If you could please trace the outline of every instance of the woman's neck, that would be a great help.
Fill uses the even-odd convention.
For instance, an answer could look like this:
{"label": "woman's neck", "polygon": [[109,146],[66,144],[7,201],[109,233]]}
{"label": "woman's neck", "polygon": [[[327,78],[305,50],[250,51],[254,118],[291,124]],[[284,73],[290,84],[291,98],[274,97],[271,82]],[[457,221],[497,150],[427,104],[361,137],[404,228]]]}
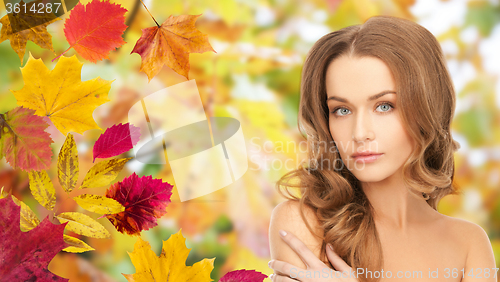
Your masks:
{"label": "woman's neck", "polygon": [[423,223],[427,223],[439,213],[428,205],[423,196],[420,199],[411,194],[405,186],[403,180],[401,173],[397,173],[379,182],[362,182],[361,186],[364,192],[374,209],[374,217],[375,221],[402,233],[407,233],[409,225]]}

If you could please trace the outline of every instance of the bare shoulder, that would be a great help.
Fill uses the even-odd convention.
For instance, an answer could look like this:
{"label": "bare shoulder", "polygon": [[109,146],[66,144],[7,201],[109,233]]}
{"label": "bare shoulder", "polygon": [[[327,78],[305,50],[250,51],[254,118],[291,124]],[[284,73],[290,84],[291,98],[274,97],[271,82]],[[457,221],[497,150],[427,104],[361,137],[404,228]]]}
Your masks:
{"label": "bare shoulder", "polygon": [[473,222],[463,219],[449,216],[441,214],[441,222],[442,226],[450,231],[450,233],[453,233],[462,238],[467,242],[473,243],[472,240],[477,239],[483,239],[481,240],[487,239],[489,240],[487,234],[483,228],[479,225]]}
{"label": "bare shoulder", "polygon": [[[449,228],[450,233],[454,233],[460,239],[467,254],[465,265],[465,274],[472,269],[474,273],[470,276],[465,276],[462,280],[463,282],[476,281],[490,281],[485,277],[480,277],[475,273],[477,269],[484,271],[489,268],[491,272],[496,266],[494,255],[490,240],[485,230],[479,225],[473,222],[463,219],[451,217],[443,215],[444,228]],[[495,279],[491,281],[496,281]]]}
{"label": "bare shoulder", "polygon": [[[280,229],[284,230],[293,234],[297,237],[318,257],[319,257],[321,249],[322,241],[311,233],[307,227],[300,214],[300,206],[298,201],[288,200],[277,205],[273,210],[271,216],[269,230],[269,239],[271,258],[287,262],[301,268],[305,268],[305,265],[297,254],[283,241],[278,233]],[[304,216],[311,227],[319,236],[323,235],[322,230],[319,225],[317,218],[312,208],[304,205]]]}

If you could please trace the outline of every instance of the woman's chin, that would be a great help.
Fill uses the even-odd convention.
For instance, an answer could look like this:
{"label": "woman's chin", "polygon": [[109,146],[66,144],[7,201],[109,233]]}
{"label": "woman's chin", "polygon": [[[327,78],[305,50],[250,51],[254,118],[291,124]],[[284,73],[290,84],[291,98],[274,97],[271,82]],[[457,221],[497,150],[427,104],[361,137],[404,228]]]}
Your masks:
{"label": "woman's chin", "polygon": [[376,168],[366,167],[361,167],[363,168],[357,167],[359,168],[349,169],[350,171],[359,181],[364,182],[378,182],[388,177],[389,176],[387,172]]}

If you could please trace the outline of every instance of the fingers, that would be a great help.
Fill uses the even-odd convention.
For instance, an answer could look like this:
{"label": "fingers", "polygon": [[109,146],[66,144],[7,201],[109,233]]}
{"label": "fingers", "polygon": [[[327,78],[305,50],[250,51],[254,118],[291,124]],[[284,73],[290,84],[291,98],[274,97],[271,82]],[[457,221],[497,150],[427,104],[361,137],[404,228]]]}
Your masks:
{"label": "fingers", "polygon": [[349,272],[351,268],[339,255],[335,253],[331,246],[331,244],[327,244],[326,251],[327,256],[331,264],[335,269],[336,270],[341,272],[345,271]]}
{"label": "fingers", "polygon": [[272,274],[268,277],[274,282],[294,282],[299,281],[301,280],[296,280],[291,278],[287,276],[285,276],[274,274]]}
{"label": "fingers", "polygon": [[307,267],[321,266],[322,262],[314,254],[304,243],[290,232],[285,232],[284,230],[280,230],[280,234],[282,238],[298,255]]}
{"label": "fingers", "polygon": [[[271,260],[269,263],[269,267],[275,271],[276,272],[278,272],[277,276],[282,276],[290,278],[294,278],[298,277],[299,272],[300,273],[304,273],[307,271],[305,270],[297,267],[289,263],[283,261],[277,260]],[[293,282],[297,280],[293,279]],[[285,281],[287,280],[282,280]]]}

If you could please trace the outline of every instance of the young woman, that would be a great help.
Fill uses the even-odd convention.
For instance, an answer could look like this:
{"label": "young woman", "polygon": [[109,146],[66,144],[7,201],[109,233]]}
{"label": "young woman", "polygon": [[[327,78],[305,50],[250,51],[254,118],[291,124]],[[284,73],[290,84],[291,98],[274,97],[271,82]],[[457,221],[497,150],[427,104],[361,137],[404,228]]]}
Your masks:
{"label": "young woman", "polygon": [[[270,268],[274,270],[271,280],[277,282],[300,281],[389,281],[394,278],[410,281],[439,281],[490,282],[497,281],[494,256],[488,236],[479,225],[460,219],[442,215],[436,210],[440,199],[449,194],[459,194],[454,181],[454,164],[453,153],[461,146],[452,138],[450,128],[455,108],[455,92],[439,43],[427,29],[409,20],[386,16],[375,16],[360,25],[350,26],[326,35],[317,41],[309,52],[302,71],[299,116],[299,127],[307,134],[309,164],[286,174],[277,183],[277,188],[286,187],[287,195],[277,190],[289,200],[278,205],[273,211],[269,230],[271,254]],[[298,188],[299,196],[295,195],[289,188]],[[279,231],[286,231],[283,237]]]}

